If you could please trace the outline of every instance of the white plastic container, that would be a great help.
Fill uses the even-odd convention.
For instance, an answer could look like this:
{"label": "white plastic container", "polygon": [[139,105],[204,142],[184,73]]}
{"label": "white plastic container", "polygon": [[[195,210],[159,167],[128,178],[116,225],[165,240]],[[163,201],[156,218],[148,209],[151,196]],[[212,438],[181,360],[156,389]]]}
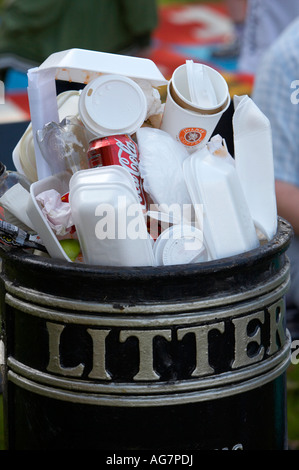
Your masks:
{"label": "white plastic container", "polygon": [[155,266],[151,239],[148,233],[144,215],[135,190],[131,188],[129,184],[120,182],[114,183],[110,182],[81,184],[77,184],[71,187],[69,198],[74,222],[76,226],[78,237],[82,251],[84,262],[91,265],[122,266]]}
{"label": "white plastic container", "polygon": [[95,78],[103,74],[119,74],[134,78],[146,79],[154,86],[158,86],[165,85],[167,82],[153,61],[145,58],[82,49],[74,48],[54,53],[47,58],[38,68],[38,72],[52,73],[53,79],[63,80],[69,82],[88,83]]}
{"label": "white plastic container", "polygon": [[114,184],[120,183],[126,184],[133,190],[137,190],[133,179],[129,173],[126,169],[118,165],[111,165],[106,167],[97,167],[79,171],[73,174],[70,180],[69,185],[69,190],[72,191],[78,186],[84,186],[88,184],[115,183]]}
{"label": "white plastic container", "polygon": [[90,185],[95,185],[100,187],[104,184],[111,184],[115,186],[119,185],[122,186],[127,186],[130,191],[136,192],[136,187],[133,179],[126,169],[120,166],[116,165],[111,165],[107,167],[98,167],[79,171],[72,175],[69,185],[69,193],[72,194],[79,188],[83,187],[84,188]]}
{"label": "white plastic container", "polygon": [[235,160],[236,168],[248,205],[253,219],[257,227],[265,236],[270,241],[277,231],[277,208],[276,201],[272,138],[271,125],[269,120],[249,97],[246,94],[244,97],[234,97],[235,111],[233,117]]}
{"label": "white plastic container", "polygon": [[195,210],[199,225],[203,232],[204,242],[208,250],[211,259],[218,259],[239,254],[258,247],[259,243],[253,221],[241,186],[234,166],[217,156],[212,155],[206,147],[191,155],[184,163],[183,169]]}

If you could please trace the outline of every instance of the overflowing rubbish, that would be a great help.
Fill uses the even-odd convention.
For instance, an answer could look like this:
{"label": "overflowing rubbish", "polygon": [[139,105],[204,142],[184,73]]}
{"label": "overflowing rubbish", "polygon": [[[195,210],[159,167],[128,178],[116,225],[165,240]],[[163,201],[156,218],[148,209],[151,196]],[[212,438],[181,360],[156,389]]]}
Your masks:
{"label": "overflowing rubbish", "polygon": [[[166,80],[150,60],[74,49],[51,55],[39,68],[29,70],[28,94],[32,121],[14,150],[15,176],[26,177],[27,188],[18,181],[1,196],[2,218],[0,229],[1,244],[5,233],[13,239],[11,246],[18,246],[37,254],[76,263],[103,266],[165,266],[206,262],[236,255],[255,249],[275,236],[277,217],[275,198],[271,129],[267,119],[248,96],[234,97],[233,129],[235,153],[230,156],[224,136],[214,134],[216,125],[231,103],[227,83],[217,70],[189,60],[175,71],[170,81]],[[73,90],[56,96],[53,84],[58,79],[82,83],[82,91]]]}

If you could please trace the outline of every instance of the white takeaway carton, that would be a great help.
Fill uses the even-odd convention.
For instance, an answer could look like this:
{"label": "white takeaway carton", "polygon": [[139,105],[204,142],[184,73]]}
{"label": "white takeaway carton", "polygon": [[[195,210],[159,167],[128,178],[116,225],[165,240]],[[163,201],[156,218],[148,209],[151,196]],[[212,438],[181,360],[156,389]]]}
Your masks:
{"label": "white takeaway carton", "polygon": [[200,227],[203,233],[204,242],[209,254],[210,259],[219,259],[240,254],[258,247],[259,242],[250,212],[234,166],[223,159],[212,154],[205,148],[193,153],[183,164],[184,176],[189,183],[188,187]]}
{"label": "white takeaway carton", "polygon": [[[90,172],[88,177],[83,170],[81,182],[79,172],[74,175],[76,181],[70,184],[69,198],[73,219],[75,223],[84,261],[86,264],[113,266],[155,266],[154,257],[151,238],[147,231],[147,227],[142,207],[139,202],[137,192],[132,177],[126,170],[119,167],[119,173],[123,172],[123,180],[117,174],[117,168],[112,167],[103,167],[98,169],[98,174]],[[114,174],[109,174],[111,168]]]}
{"label": "white takeaway carton", "polygon": [[277,210],[275,190],[275,182],[273,152],[272,136],[271,125],[269,120],[258,107],[249,96],[245,95],[240,97],[236,96],[234,98],[235,111],[233,117],[235,160],[236,169],[253,219],[255,224],[269,241],[273,238],[277,230]]}
{"label": "white takeaway carton", "polygon": [[[138,200],[136,189],[133,179],[129,172],[120,166],[113,165],[108,167],[93,168],[79,171],[72,175],[67,172],[51,176],[35,182],[30,186],[30,195],[27,205],[27,214],[35,230],[39,234],[51,257],[71,262],[45,217],[36,198],[42,192],[53,189],[62,195],[69,192],[70,203],[76,224],[78,236],[85,262],[93,265],[96,261],[100,264],[110,264],[110,257],[116,264],[120,262],[147,265],[154,265],[154,256],[152,250],[152,243],[148,234],[144,214]],[[91,223],[96,223],[95,210],[98,204],[105,202],[115,206],[115,215],[119,209],[117,196],[123,197],[127,205],[133,204],[136,210],[140,206],[139,214],[142,236],[138,239],[105,240],[99,242],[95,236],[95,226]],[[122,219],[117,216],[117,220]],[[102,200],[106,197],[106,201]]]}

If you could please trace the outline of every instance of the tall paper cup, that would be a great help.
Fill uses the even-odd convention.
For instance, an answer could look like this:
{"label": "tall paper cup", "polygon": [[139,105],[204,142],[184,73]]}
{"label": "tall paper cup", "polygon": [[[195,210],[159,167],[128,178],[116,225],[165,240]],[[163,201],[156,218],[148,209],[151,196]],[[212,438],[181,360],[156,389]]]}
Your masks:
{"label": "tall paper cup", "polygon": [[172,78],[168,84],[167,91],[167,97],[162,121],[161,125],[161,129],[173,136],[179,142],[191,153],[196,150],[202,147],[207,143],[220,119],[229,106],[230,102],[230,97],[228,87],[223,77],[216,70],[209,68],[214,71],[211,74],[211,81],[214,87],[217,100],[215,107],[205,108],[200,108],[191,102],[188,90],[188,84],[185,64],[175,71]]}
{"label": "tall paper cup", "polygon": [[[194,63],[191,72],[192,75],[188,77],[188,69],[187,64],[183,64],[174,71],[172,78],[173,95],[176,100],[178,99],[188,109],[194,110],[203,114],[215,114],[221,110],[223,106],[225,106],[229,92],[227,83],[223,76],[218,71],[213,68],[203,64],[198,64]],[[193,101],[192,103],[189,86],[195,87],[206,86],[209,84],[203,82],[199,83],[200,78],[196,73],[198,67],[200,67],[204,76],[203,80],[207,80],[212,88],[215,95],[215,103],[208,106],[198,105]],[[208,87],[205,91],[208,93]]]}

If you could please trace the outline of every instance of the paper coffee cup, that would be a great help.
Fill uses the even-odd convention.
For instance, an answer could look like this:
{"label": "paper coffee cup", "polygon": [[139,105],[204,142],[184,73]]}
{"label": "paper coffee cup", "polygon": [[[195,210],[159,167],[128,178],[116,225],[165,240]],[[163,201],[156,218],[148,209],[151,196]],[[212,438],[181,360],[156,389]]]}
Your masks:
{"label": "paper coffee cup", "polygon": [[[200,107],[190,101],[190,96],[188,93],[188,83],[186,70],[186,66],[181,66],[174,73],[172,78],[168,84],[167,91],[167,96],[161,126],[160,128],[171,135],[187,149],[190,153],[204,146],[210,138],[223,113],[227,110],[230,104],[230,97],[228,87],[223,77],[216,71],[212,76],[211,81],[214,87],[217,100],[214,106],[208,107]],[[185,74],[182,73],[185,67]],[[174,77],[176,84],[174,86]]]}
{"label": "paper coffee cup", "polygon": [[[177,103],[188,109],[193,110],[202,114],[216,114],[221,111],[226,104],[229,91],[227,83],[223,76],[216,70],[206,65],[197,63],[193,63],[193,61],[187,61],[186,63],[176,69],[173,74],[172,79],[172,95]],[[196,94],[196,90],[204,102],[198,103],[191,97]],[[187,62],[191,62],[192,64],[191,68]]]}

